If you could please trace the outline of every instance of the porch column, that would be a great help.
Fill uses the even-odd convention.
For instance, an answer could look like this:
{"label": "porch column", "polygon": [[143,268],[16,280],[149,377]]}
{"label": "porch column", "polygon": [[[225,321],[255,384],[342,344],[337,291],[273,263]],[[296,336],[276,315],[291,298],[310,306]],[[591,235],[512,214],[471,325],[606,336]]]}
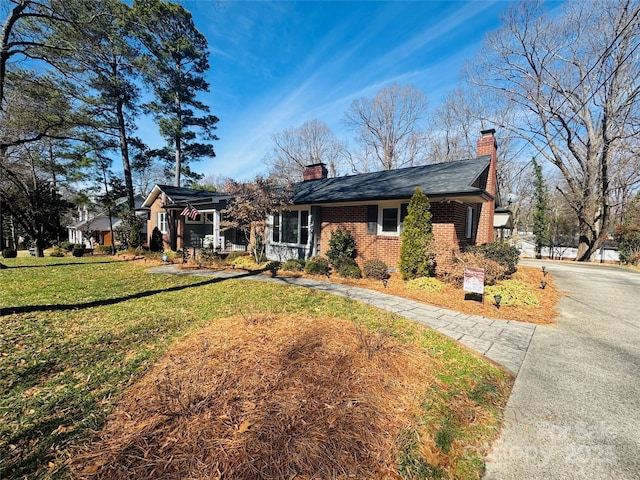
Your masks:
{"label": "porch column", "polygon": [[321,206],[311,206],[310,211],[309,239],[308,258],[319,255],[320,245],[321,221]]}
{"label": "porch column", "polygon": [[220,212],[217,210],[213,210],[213,228],[214,244],[214,248],[218,248],[218,247],[222,250],[224,247],[220,232]]}

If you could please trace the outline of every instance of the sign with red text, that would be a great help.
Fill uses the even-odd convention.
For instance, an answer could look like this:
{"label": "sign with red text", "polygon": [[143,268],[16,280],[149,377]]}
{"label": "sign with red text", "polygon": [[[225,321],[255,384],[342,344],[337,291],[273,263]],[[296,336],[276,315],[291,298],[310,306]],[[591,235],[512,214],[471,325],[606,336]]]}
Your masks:
{"label": "sign with red text", "polygon": [[464,277],[463,290],[465,291],[482,295],[484,294],[484,269],[481,268],[465,267],[464,272]]}

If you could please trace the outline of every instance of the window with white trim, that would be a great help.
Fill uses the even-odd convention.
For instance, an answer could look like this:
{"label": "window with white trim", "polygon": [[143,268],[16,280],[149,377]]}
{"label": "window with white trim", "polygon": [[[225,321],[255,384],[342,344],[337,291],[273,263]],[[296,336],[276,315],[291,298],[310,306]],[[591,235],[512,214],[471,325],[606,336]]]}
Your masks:
{"label": "window with white trim", "polygon": [[298,211],[285,211],[273,214],[272,233],[272,239],[273,243],[282,243],[302,245],[306,245],[309,237],[309,212],[306,210]]}
{"label": "window with white trim", "polygon": [[157,215],[157,226],[161,233],[166,234],[169,232],[169,226],[168,222],[167,213],[165,212],[158,212]]}
{"label": "window with white trim", "polygon": [[381,206],[378,209],[379,214],[378,223],[378,235],[393,236],[400,235],[405,216],[406,218],[408,204],[406,203],[394,206]]}

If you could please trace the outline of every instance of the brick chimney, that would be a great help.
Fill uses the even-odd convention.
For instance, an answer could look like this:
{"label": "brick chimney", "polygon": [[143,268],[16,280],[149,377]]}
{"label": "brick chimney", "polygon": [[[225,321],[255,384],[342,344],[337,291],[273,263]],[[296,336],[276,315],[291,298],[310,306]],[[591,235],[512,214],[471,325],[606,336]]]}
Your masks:
{"label": "brick chimney", "polygon": [[[490,155],[491,158],[485,190],[495,198],[497,190],[497,143],[494,135],[496,129],[481,130],[482,137],[477,141],[477,157]],[[476,239],[476,244],[482,244],[494,241],[494,233],[493,229],[495,206],[495,200],[490,201],[482,204]]]}
{"label": "brick chimney", "polygon": [[312,180],[323,179],[327,178],[328,172],[325,163],[318,163],[305,166],[303,173],[303,180],[306,181]]}

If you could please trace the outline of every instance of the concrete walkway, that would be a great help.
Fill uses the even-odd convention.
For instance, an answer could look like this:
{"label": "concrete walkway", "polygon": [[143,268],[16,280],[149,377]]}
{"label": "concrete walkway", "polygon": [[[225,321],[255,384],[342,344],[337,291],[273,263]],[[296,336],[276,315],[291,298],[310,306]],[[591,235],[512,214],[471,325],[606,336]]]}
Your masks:
{"label": "concrete walkway", "polygon": [[375,291],[332,282],[312,279],[289,277],[272,277],[264,275],[247,275],[246,272],[205,270],[185,270],[176,265],[165,265],[149,269],[149,273],[183,275],[193,275],[218,278],[233,278],[272,282],[309,288],[353,299],[397,314],[425,325],[442,333],[503,366],[516,376],[523,362],[536,326],[530,323],[493,319],[460,313]]}

